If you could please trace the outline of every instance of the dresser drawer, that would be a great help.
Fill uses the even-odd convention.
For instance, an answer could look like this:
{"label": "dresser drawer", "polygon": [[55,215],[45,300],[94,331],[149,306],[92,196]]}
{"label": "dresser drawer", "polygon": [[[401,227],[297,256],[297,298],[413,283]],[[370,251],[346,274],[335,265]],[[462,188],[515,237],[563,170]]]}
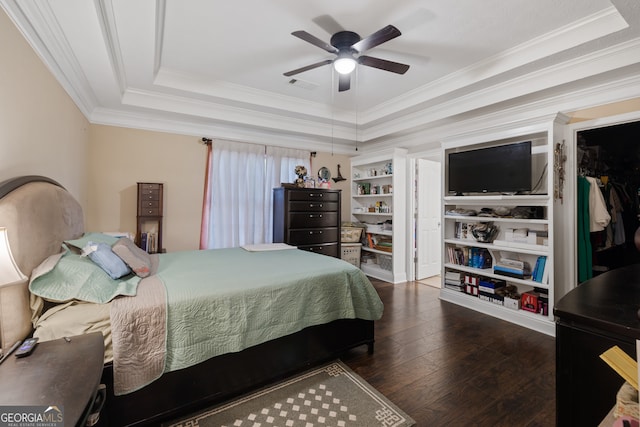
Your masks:
{"label": "dresser drawer", "polygon": [[317,228],[313,229],[294,229],[289,231],[289,243],[293,245],[305,245],[323,243],[328,243],[337,242],[339,239],[339,233],[338,228]]}
{"label": "dresser drawer", "polygon": [[341,193],[337,192],[308,191],[307,191],[289,191],[289,201],[323,201],[338,202]]}
{"label": "dresser drawer", "polygon": [[338,211],[338,202],[316,201],[291,201],[289,206],[291,212],[331,211]]}
{"label": "dresser drawer", "polygon": [[304,245],[298,246],[299,249],[320,254],[339,258],[338,243],[329,243],[331,244],[313,245]]}
{"label": "dresser drawer", "polygon": [[141,207],[139,210],[139,216],[160,216],[162,215],[161,211],[159,207],[151,208]]}
{"label": "dresser drawer", "polygon": [[139,205],[139,206],[141,210],[151,208],[159,209],[159,201],[160,200],[156,199],[154,200],[140,200]]}
{"label": "dresser drawer", "polygon": [[161,184],[157,183],[139,183],[140,190],[143,191],[153,191],[151,190],[159,191],[161,187]]}
{"label": "dresser drawer", "polygon": [[289,214],[290,228],[315,228],[335,226],[338,222],[338,212],[329,212],[307,213],[294,212]]}
{"label": "dresser drawer", "polygon": [[140,200],[159,200],[160,196],[160,191],[158,190],[141,190],[140,193]]}

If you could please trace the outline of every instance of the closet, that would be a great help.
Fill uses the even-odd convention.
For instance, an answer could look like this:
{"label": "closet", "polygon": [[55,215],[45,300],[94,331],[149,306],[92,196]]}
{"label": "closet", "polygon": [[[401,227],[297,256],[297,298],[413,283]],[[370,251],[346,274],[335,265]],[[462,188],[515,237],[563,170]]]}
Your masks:
{"label": "closet", "polygon": [[578,231],[578,282],[580,283],[603,272],[631,264],[640,262],[640,253],[634,243],[634,235],[640,224],[638,217],[640,211],[640,121],[580,131],[577,135],[578,207],[577,221]]}

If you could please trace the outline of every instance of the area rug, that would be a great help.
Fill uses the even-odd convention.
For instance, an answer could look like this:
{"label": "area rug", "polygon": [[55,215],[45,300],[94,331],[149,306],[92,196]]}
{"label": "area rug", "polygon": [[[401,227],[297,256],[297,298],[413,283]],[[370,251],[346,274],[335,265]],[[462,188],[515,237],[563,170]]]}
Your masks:
{"label": "area rug", "polygon": [[291,427],[342,426],[369,427],[377,426],[396,427],[412,426],[416,422],[365,381],[341,361],[335,361],[324,366],[316,368],[272,386],[260,390],[232,401],[163,425],[165,427],[256,427],[274,426]]}

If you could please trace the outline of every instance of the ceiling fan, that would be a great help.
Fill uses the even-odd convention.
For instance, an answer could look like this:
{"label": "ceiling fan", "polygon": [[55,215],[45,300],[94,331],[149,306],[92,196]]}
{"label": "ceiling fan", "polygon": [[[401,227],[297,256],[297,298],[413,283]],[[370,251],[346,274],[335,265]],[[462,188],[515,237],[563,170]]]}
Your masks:
{"label": "ceiling fan", "polygon": [[371,67],[399,74],[403,74],[409,69],[408,65],[361,54],[366,51],[401,35],[400,31],[392,25],[388,25],[363,39],[357,33],[350,31],[339,31],[332,35],[329,44],[303,30],[292,32],[293,35],[318,47],[336,55],[335,59],[328,59],[284,73],[288,77],[332,63],[339,75],[338,91],[350,90],[351,74],[357,64]]}

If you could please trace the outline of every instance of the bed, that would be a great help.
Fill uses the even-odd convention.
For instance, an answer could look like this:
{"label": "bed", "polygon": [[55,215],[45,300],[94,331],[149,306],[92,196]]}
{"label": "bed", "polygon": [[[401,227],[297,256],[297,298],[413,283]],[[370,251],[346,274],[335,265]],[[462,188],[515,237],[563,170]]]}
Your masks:
{"label": "bed", "polygon": [[106,286],[100,277],[96,285],[67,286],[66,274],[97,277],[95,258],[78,254],[76,249],[91,247],[99,253],[105,245],[113,250],[127,242],[122,239],[84,232],[82,208],[63,187],[48,178],[28,175],[0,183],[0,226],[7,227],[10,245],[17,264],[30,280],[0,289],[0,342],[4,346],[33,333],[43,340],[98,330],[104,334],[106,348],[103,381],[107,388],[107,400],[102,413],[103,425],[146,425],[221,401],[340,355],[355,347],[366,345],[369,352],[373,352],[373,322],[382,316],[382,305],[371,284],[361,271],[344,261],[287,247],[254,247],[148,255],[143,268],[123,255],[119,255],[133,271],[118,279],[109,279]]}

